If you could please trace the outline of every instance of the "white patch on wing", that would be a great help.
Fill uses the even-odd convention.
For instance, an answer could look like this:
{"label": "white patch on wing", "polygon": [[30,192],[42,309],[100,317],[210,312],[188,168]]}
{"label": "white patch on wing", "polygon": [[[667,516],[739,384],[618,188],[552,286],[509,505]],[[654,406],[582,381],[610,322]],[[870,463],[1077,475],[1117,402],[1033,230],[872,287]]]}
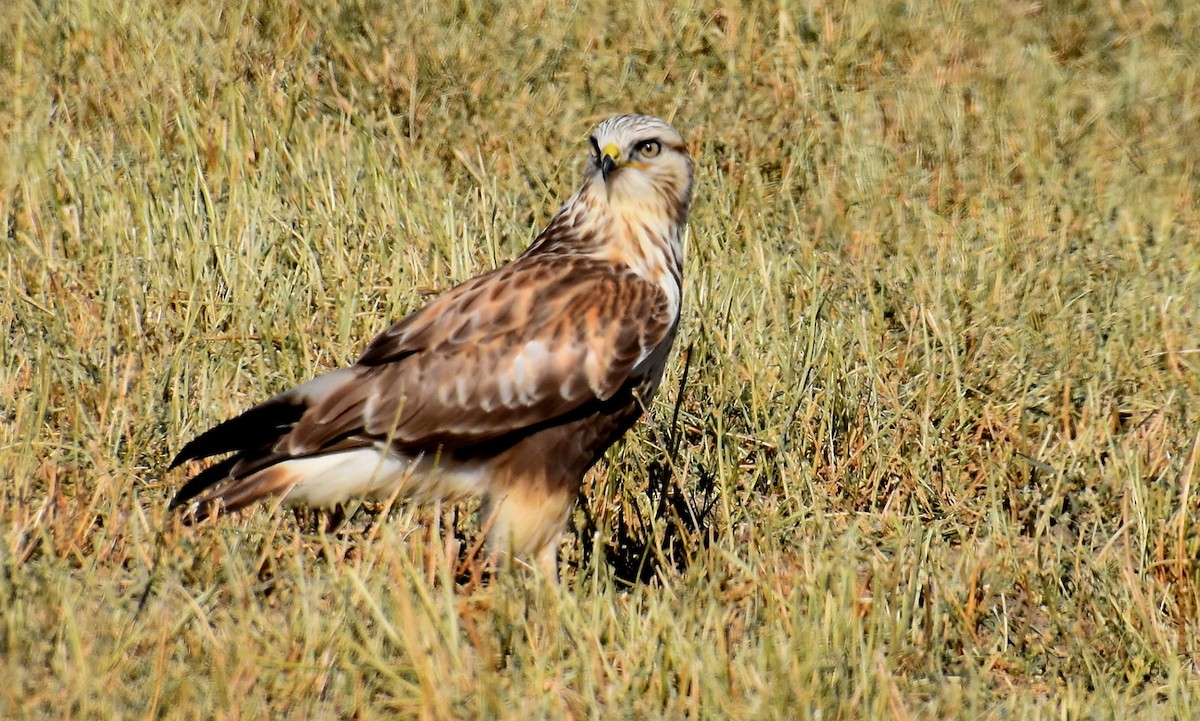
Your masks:
{"label": "white patch on wing", "polygon": [[455,396],[460,407],[466,407],[469,397],[468,380],[466,376],[459,375],[454,380],[454,384]]}
{"label": "white patch on wing", "polygon": [[588,349],[584,358],[583,369],[590,388],[599,397],[604,397],[604,390],[602,386],[607,368],[605,349],[600,338],[595,338]]}
{"label": "white patch on wing", "polygon": [[378,392],[367,393],[361,414],[362,419],[375,419],[379,397],[380,397]]}
{"label": "white patch on wing", "polygon": [[526,342],[512,357],[509,375],[501,381],[501,395],[510,398],[515,394],[522,403],[528,404],[534,400],[534,391],[538,381],[552,361],[552,354],[544,342],[536,340]]}
{"label": "white patch on wing", "polygon": [[512,407],[513,391],[513,384],[511,376],[502,374],[497,379],[497,388],[502,406]]}
{"label": "white patch on wing", "polygon": [[426,456],[400,457],[372,447],[290,460],[278,464],[279,468],[296,474],[299,479],[285,497],[287,502],[318,506],[331,506],[354,498],[382,500],[396,494],[421,502],[436,500],[453,500],[480,495],[485,489],[487,477],[480,464],[443,462]]}

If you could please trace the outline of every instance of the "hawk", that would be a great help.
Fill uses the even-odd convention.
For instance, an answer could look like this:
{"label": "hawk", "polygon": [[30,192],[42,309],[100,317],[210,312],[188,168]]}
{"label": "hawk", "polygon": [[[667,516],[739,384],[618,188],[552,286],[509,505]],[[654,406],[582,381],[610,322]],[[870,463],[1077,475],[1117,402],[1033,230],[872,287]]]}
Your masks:
{"label": "hawk", "polygon": [[657,390],[680,319],[683,235],[692,195],[693,164],[680,134],[664,120],[642,115],[621,115],[602,121],[589,136],[591,150],[579,188],[520,256],[503,266],[462,283],[390,327],[371,342],[355,364],[328,373],[279,394],[194,438],[173,458],[171,469],[191,460],[231,454],[190,478],[171,501],[171,509],[184,508],[189,520],[200,520],[220,510],[235,511],[269,496],[309,506],[332,506],[353,498],[386,499],[394,495],[417,502],[478,497],[491,555],[512,553],[531,561],[556,580],[558,544],[587,470],[635,423]]}

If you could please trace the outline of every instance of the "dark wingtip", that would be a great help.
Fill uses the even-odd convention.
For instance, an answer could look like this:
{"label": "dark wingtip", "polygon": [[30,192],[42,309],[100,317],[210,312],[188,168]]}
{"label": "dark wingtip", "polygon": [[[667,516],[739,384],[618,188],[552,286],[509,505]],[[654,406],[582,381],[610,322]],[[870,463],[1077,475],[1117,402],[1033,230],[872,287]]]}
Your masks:
{"label": "dark wingtip", "polygon": [[232,434],[228,433],[228,426],[241,419],[241,415],[217,425],[186,443],[173,459],[168,467],[168,471],[176,468],[191,460],[197,460],[233,450],[239,450]]}
{"label": "dark wingtip", "polygon": [[228,478],[229,473],[235,464],[240,460],[240,456],[235,455],[205,469],[193,477],[178,491],[169,504],[169,510],[174,510],[185,505],[211,487]]}
{"label": "dark wingtip", "polygon": [[191,443],[185,444],[184,448],[174,457],[167,468],[167,471],[171,471],[185,463],[190,457],[188,454],[188,449]]}
{"label": "dark wingtip", "polygon": [[208,453],[205,452],[204,445],[206,441],[206,437],[221,427],[217,426],[186,443],[183,447],[174,457],[166,469],[169,472],[181,466],[185,463],[192,460],[198,460],[222,452],[218,450]]}
{"label": "dark wingtip", "polygon": [[221,423],[189,441],[174,458],[167,470],[173,469],[190,460],[196,460],[232,451],[241,451],[260,448],[271,444],[298,422],[305,411],[305,403],[280,400],[272,400],[251,408],[242,414]]}

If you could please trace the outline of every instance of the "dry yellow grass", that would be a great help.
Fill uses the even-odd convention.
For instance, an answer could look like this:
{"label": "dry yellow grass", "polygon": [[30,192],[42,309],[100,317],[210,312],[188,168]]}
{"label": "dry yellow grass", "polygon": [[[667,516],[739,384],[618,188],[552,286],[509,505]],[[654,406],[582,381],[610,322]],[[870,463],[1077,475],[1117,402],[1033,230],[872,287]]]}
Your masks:
{"label": "dry yellow grass", "polygon": [[[633,2],[498,4],[348,2],[12,2],[0,9],[0,472],[0,718],[965,718],[1199,718],[1200,216],[1200,5],[1188,2],[802,2],[648,8]],[[276,391],[353,358],[373,334],[439,290],[517,254],[573,187],[591,123],[626,110],[668,116],[692,140],[700,177],[690,237],[682,346],[692,345],[689,377],[680,399],[681,353],[652,414],[595,472],[566,551],[565,586],[546,589],[513,572],[484,585],[455,583],[460,542],[475,535],[469,509],[359,509],[339,533],[266,509],[186,530],[165,513],[178,477],[161,471],[182,439]],[[679,399],[678,445],[665,501],[659,488]]]}

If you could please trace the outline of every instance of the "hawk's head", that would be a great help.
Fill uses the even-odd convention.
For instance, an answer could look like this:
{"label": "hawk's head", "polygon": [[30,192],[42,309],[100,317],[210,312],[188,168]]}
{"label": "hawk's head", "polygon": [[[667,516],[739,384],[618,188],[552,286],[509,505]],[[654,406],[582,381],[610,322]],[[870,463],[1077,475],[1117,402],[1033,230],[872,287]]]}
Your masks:
{"label": "hawk's head", "polygon": [[673,127],[658,118],[640,115],[620,115],[600,122],[589,138],[592,149],[584,185],[592,187],[592,192],[602,191],[611,205],[618,206],[630,203],[643,206],[661,203],[677,223],[685,219],[691,196],[693,169],[683,138]]}
{"label": "hawk's head", "polygon": [[661,284],[678,309],[682,269],[682,237],[687,220],[693,185],[693,165],[681,135],[666,122],[650,116],[620,115],[601,122],[588,138],[592,149],[581,186],[528,248],[527,254],[551,253],[599,257],[628,266],[650,282]]}

